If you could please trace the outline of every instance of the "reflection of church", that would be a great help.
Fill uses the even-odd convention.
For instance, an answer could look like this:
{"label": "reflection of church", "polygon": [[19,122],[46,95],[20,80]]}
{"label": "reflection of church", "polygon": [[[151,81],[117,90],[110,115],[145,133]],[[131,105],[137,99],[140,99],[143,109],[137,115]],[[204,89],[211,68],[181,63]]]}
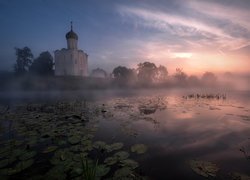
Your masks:
{"label": "reflection of church", "polygon": [[88,56],[84,51],[80,50],[77,49],[78,35],[73,31],[72,24],[71,22],[71,30],[66,34],[67,44],[67,49],[64,48],[60,50],[56,50],[55,53],[55,75],[58,76],[88,76]]}

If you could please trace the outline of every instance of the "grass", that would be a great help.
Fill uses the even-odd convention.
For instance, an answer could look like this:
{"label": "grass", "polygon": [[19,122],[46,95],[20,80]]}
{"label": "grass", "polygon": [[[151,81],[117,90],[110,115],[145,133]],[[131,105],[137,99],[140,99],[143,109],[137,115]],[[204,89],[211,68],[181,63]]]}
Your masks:
{"label": "grass", "polygon": [[96,178],[96,171],[98,163],[98,159],[94,165],[93,163],[93,165],[89,163],[87,159],[85,161],[83,157],[81,157],[81,160],[83,168],[83,174],[84,180],[95,180]]}

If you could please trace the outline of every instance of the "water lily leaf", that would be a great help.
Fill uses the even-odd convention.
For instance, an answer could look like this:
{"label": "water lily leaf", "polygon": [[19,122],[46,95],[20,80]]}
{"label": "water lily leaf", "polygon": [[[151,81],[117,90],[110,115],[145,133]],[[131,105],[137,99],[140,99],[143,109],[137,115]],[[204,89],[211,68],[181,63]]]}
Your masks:
{"label": "water lily leaf", "polygon": [[81,162],[82,160],[87,158],[88,153],[82,152],[84,153],[78,153],[73,155],[73,160],[77,162]]}
{"label": "water lily leaf", "polygon": [[34,161],[33,159],[28,159],[30,160],[21,161],[18,163],[16,165],[14,169],[18,172],[20,172],[28,168],[33,165]]}
{"label": "water lily leaf", "polygon": [[6,159],[0,160],[0,168],[3,168],[13,163],[16,159],[15,157],[11,157]]}
{"label": "water lily leaf", "polygon": [[43,153],[49,153],[54,151],[59,147],[55,146],[51,146],[47,147],[47,148],[43,150]]}
{"label": "water lily leaf", "polygon": [[19,160],[23,160],[21,161],[26,160],[33,158],[35,155],[36,157],[37,152],[33,151],[30,151],[25,153],[20,156],[19,155]]}
{"label": "water lily leaf", "polygon": [[146,152],[147,150],[147,146],[143,144],[136,144],[131,147],[131,152],[134,152],[138,154],[142,154]]}
{"label": "water lily leaf", "polygon": [[81,146],[79,145],[75,145],[70,147],[70,151],[74,152],[78,152],[81,151]]}
{"label": "water lily leaf", "polygon": [[128,167],[133,170],[134,169],[135,169],[139,166],[138,162],[135,161],[131,159],[125,159],[127,160],[122,160],[121,163],[122,166]]}
{"label": "water lily leaf", "polygon": [[232,173],[231,177],[232,175],[232,180],[250,180],[250,176],[246,175],[247,174],[243,174],[236,172]]}
{"label": "water lily leaf", "polygon": [[102,141],[97,141],[93,143],[93,147],[97,149],[105,149],[106,145],[106,143]]}
{"label": "water lily leaf", "polygon": [[52,168],[47,172],[45,176],[47,180],[48,179],[62,180],[66,179],[67,176],[66,175],[63,170],[64,169],[58,166],[57,166],[53,168]]}
{"label": "water lily leaf", "polygon": [[51,164],[56,165],[65,163],[66,164],[72,161],[74,154],[67,149],[61,149],[57,150],[54,154],[54,155],[50,160]]}
{"label": "water lily leaf", "polygon": [[8,156],[9,156],[9,152],[7,151],[5,152],[0,153],[0,159],[5,158]]}
{"label": "water lily leaf", "polygon": [[75,168],[71,170],[69,176],[70,174],[70,178],[74,178],[82,175],[83,173],[83,168],[75,167],[77,168]]}
{"label": "water lily leaf", "polygon": [[119,161],[127,159],[129,157],[129,153],[125,151],[120,151],[116,153],[115,152],[114,157],[116,157]]}
{"label": "water lily leaf", "polygon": [[106,150],[109,152],[110,152],[121,149],[124,145],[122,144],[124,143],[113,143],[113,144],[106,146]]}
{"label": "water lily leaf", "polygon": [[1,175],[5,175],[10,176],[20,172],[21,171],[13,168],[3,168],[5,169],[1,169],[0,172]]}
{"label": "water lily leaf", "polygon": [[104,161],[105,164],[110,165],[115,165],[113,164],[117,163],[118,160],[117,157],[107,157]]}
{"label": "water lily leaf", "polygon": [[219,168],[216,165],[216,164],[210,162],[204,161],[192,160],[191,159],[189,163],[190,165],[190,166],[194,172],[205,177],[209,177],[210,176],[215,177],[217,172],[218,172]]}
{"label": "water lily leaf", "polygon": [[132,174],[132,170],[131,169],[127,167],[122,167],[124,168],[121,168],[115,171],[114,175],[114,179],[122,179],[131,175]]}
{"label": "water lily leaf", "polygon": [[73,145],[80,143],[81,139],[81,137],[76,135],[77,136],[72,136],[68,138],[68,142]]}
{"label": "water lily leaf", "polygon": [[58,145],[60,146],[68,144],[67,143],[67,142],[63,140],[59,140],[61,141],[58,141]]}
{"label": "water lily leaf", "polygon": [[108,167],[105,165],[98,165],[96,168],[96,176],[99,177],[106,176],[104,175],[108,174],[109,170],[110,172],[110,167]]}
{"label": "water lily leaf", "polygon": [[21,148],[19,148],[12,151],[14,152],[12,152],[13,156],[16,156],[17,157],[22,155],[26,153],[28,151],[24,148],[19,149]]}

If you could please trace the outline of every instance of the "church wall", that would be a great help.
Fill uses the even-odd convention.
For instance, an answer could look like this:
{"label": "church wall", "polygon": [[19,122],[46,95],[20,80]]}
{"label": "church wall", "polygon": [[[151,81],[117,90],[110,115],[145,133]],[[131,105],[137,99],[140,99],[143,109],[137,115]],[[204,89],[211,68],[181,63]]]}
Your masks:
{"label": "church wall", "polygon": [[67,41],[67,45],[68,49],[77,49],[77,41],[73,39],[68,39]]}
{"label": "church wall", "polygon": [[70,75],[77,76],[88,76],[88,71],[87,66],[88,68],[87,54],[80,50],[70,49],[66,50],[55,51],[55,74],[58,76]]}
{"label": "church wall", "polygon": [[67,49],[63,49],[55,51],[55,75],[58,76],[88,76],[88,55],[81,50],[78,50],[77,47],[78,38],[77,34],[74,33],[72,29],[72,24],[71,27],[71,31],[66,34],[67,44]]}

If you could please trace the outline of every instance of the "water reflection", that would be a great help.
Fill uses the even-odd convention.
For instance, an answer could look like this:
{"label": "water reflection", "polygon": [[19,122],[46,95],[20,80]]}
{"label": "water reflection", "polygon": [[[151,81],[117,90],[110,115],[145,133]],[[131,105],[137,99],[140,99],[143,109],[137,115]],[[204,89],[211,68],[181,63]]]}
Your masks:
{"label": "water reflection", "polygon": [[[187,159],[197,158],[204,159],[209,161],[213,161],[219,164],[225,169],[229,171],[238,171],[247,173],[249,168],[250,163],[245,161],[243,154],[238,150],[243,146],[248,147],[250,134],[250,124],[248,120],[250,113],[246,110],[244,102],[233,99],[214,99],[210,100],[202,99],[187,99],[177,96],[166,96],[133,97],[120,99],[114,99],[105,102],[113,114],[114,123],[120,124],[121,132],[114,130],[116,134],[120,134],[121,137],[129,135],[131,139],[128,138],[127,141],[135,141],[133,138],[137,137],[136,141],[144,142],[151,148],[150,160],[142,160],[146,163],[153,163],[158,157],[166,158],[171,154],[175,157],[179,156],[183,164]],[[167,160],[158,166],[158,173],[162,172],[162,165],[169,167]],[[121,102],[127,106],[113,110]],[[174,172],[173,170],[171,177],[177,177],[178,166]],[[105,119],[102,127],[109,128],[105,124]],[[228,162],[233,162],[235,166],[228,164]],[[154,177],[157,170],[151,175]],[[145,168],[150,168],[149,166],[145,165]],[[161,108],[156,107],[160,104]],[[165,179],[155,176],[159,179]],[[192,177],[196,179],[199,177]],[[190,177],[192,176],[190,172]]]}

